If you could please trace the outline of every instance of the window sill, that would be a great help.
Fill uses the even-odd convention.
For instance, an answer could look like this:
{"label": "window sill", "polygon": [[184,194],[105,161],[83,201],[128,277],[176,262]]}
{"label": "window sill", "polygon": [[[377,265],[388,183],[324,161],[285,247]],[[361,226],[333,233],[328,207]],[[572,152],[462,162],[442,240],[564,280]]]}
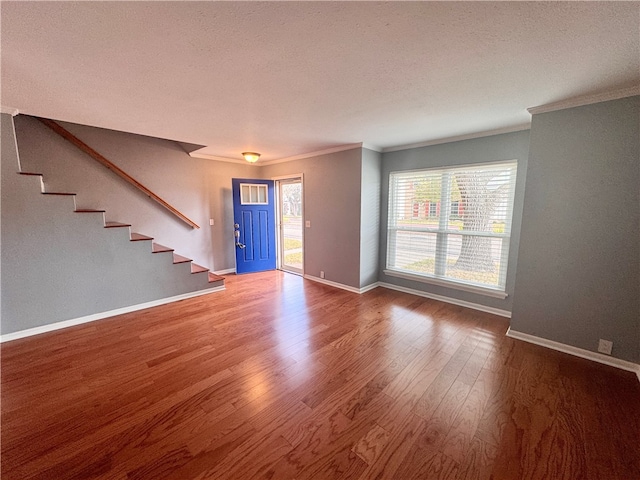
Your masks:
{"label": "window sill", "polygon": [[505,299],[508,295],[505,291],[477,286],[474,286],[452,281],[419,275],[393,270],[384,269],[383,273],[389,276],[401,278],[409,280],[441,286],[469,292],[491,297]]}

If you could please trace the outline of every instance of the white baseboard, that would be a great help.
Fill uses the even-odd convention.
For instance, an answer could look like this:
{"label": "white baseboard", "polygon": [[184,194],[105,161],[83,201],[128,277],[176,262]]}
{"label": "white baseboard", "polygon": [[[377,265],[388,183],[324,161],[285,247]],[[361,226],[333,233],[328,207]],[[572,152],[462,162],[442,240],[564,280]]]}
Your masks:
{"label": "white baseboard", "polygon": [[338,288],[355,293],[360,294],[364,293],[373,289],[379,286],[377,282],[366,286],[361,288],[358,288],[324,279],[310,275],[306,274],[303,277],[303,278],[320,283]]}
{"label": "white baseboard", "polygon": [[505,310],[465,301],[453,298],[413,289],[384,282],[378,282],[378,285],[382,287],[432,299],[468,308],[509,318],[511,317],[511,312]]}
{"label": "white baseboard", "polygon": [[236,273],[236,269],[234,268],[230,268],[228,269],[215,271],[211,272],[217,275],[234,274]]}
{"label": "white baseboard", "polygon": [[631,362],[595,352],[590,351],[569,345],[513,330],[510,327],[507,331],[506,336],[555,350],[582,358],[636,373],[640,382],[640,364],[636,364]]}
{"label": "white baseboard", "polygon": [[358,288],[319,278],[311,275],[305,274],[303,278],[352,292],[360,294],[367,292],[375,288],[380,287],[386,288],[436,300],[485,312],[509,318],[511,317],[511,312],[504,310],[443,296],[422,291],[383,282],[376,282],[361,288]]}
{"label": "white baseboard", "polygon": [[66,328],[114,316],[132,312],[182,300],[225,290],[225,286],[221,286],[178,295],[139,304],[81,317],[58,322],[3,335],[0,335],[0,343],[6,342],[19,339]]}
{"label": "white baseboard", "polygon": [[380,286],[379,283],[380,282],[376,282],[366,286],[359,289],[359,293],[365,293],[376,288]]}

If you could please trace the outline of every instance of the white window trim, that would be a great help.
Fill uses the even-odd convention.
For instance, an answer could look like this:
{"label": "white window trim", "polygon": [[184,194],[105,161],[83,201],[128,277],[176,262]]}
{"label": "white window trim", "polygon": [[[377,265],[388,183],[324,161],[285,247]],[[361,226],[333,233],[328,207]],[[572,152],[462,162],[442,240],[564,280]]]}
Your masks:
{"label": "white window trim", "polygon": [[[391,248],[390,232],[395,231],[423,232],[427,233],[453,235],[465,235],[501,238],[508,247],[502,249],[503,261],[508,261],[509,244],[511,237],[511,225],[513,221],[513,211],[515,195],[515,178],[514,180],[514,189],[508,199],[509,209],[511,213],[507,220],[509,234],[499,234],[491,232],[481,232],[450,230],[445,227],[441,215],[441,226],[434,228],[411,226],[399,226],[387,224],[387,254],[386,259],[387,265],[384,274],[389,276],[461,290],[496,298],[507,299],[506,286],[506,280],[507,268],[500,272],[500,286],[494,287],[458,281],[454,279],[435,276],[425,273],[410,272],[387,266]],[[393,171],[389,173],[390,182],[389,187],[391,191],[391,178],[393,174],[399,174],[416,173],[431,170],[444,170],[468,167],[501,165],[506,163],[515,162],[517,167],[517,159],[488,162],[432,167],[402,171]],[[450,212],[446,212],[447,218]]]}

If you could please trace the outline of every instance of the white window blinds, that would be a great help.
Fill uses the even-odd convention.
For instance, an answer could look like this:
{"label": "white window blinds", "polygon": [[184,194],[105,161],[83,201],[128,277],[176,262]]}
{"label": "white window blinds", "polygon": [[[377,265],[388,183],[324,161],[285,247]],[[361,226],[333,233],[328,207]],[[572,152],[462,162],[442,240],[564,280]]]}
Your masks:
{"label": "white window blinds", "polygon": [[499,290],[504,290],[505,286],[517,166],[517,161],[469,165],[459,167],[390,173],[387,251],[387,270],[396,272]]}

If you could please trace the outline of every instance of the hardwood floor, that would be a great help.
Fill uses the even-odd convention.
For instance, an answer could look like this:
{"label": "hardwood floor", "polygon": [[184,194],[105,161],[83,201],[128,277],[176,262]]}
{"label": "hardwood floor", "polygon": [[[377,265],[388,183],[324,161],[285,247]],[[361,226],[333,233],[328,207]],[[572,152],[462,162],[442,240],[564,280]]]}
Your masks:
{"label": "hardwood floor", "polygon": [[358,295],[275,271],[225,279],[228,290],[2,345],[1,465],[2,479],[384,479],[640,479],[640,384],[635,375],[505,337],[507,319],[382,288]]}

